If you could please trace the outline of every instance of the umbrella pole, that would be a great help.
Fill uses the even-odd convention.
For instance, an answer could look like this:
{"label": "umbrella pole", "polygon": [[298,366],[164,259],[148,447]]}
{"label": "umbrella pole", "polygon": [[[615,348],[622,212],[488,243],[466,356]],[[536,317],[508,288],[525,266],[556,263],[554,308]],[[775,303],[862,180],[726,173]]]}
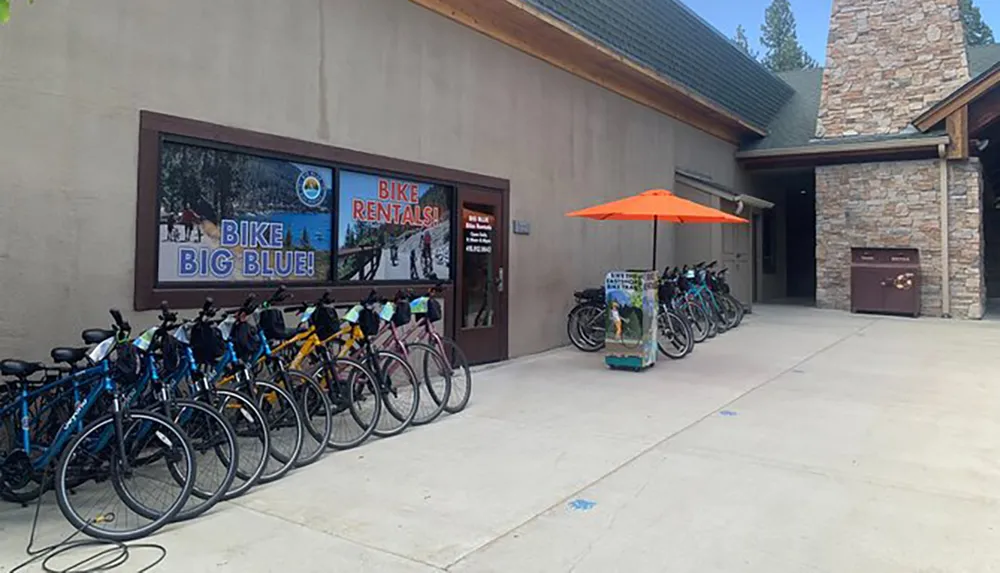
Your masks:
{"label": "umbrella pole", "polygon": [[652,270],[657,270],[657,250],[658,220],[658,216],[654,216],[653,221],[653,243],[652,266]]}

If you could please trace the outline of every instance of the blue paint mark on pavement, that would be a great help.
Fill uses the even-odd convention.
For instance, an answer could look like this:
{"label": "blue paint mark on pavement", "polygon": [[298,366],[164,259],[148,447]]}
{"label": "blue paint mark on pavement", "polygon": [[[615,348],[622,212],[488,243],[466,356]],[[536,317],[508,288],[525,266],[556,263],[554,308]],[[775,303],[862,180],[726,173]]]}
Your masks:
{"label": "blue paint mark on pavement", "polygon": [[596,502],[588,500],[582,499],[576,499],[568,503],[570,508],[575,510],[582,511],[588,511],[596,506]]}
{"label": "blue paint mark on pavement", "polygon": [[725,416],[737,416],[738,414],[737,412],[729,410],[723,410],[719,412],[720,415]]}

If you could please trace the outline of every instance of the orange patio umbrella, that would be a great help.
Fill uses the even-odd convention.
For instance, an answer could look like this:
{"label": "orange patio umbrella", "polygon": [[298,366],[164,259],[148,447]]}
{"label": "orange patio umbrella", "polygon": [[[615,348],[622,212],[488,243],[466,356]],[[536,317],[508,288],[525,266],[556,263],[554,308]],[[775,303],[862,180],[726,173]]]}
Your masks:
{"label": "orange patio umbrella", "polygon": [[679,197],[666,189],[649,190],[634,196],[568,213],[568,217],[581,217],[599,220],[653,220],[653,269],[656,269],[657,227],[659,221],[679,223],[749,223],[746,219]]}

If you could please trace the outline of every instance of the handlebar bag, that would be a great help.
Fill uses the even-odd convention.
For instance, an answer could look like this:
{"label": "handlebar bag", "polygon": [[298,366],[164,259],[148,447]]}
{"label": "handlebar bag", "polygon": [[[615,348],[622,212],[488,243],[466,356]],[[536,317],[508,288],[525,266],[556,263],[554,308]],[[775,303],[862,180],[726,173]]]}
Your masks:
{"label": "handlebar bag", "polygon": [[119,383],[124,386],[132,386],[139,380],[140,363],[137,350],[132,344],[119,344],[116,349],[116,354],[113,367],[114,376]]}
{"label": "handlebar bag", "polygon": [[231,337],[236,354],[239,359],[246,361],[253,359],[260,345],[260,341],[257,336],[257,329],[252,325],[245,321],[237,321],[232,330]]}
{"label": "handlebar bag", "polygon": [[225,344],[221,332],[212,324],[205,322],[198,322],[192,326],[190,333],[190,344],[196,361],[200,364],[214,364],[225,352]]}
{"label": "handlebar bag", "polygon": [[269,308],[259,312],[258,325],[264,333],[266,337],[272,340],[280,340],[286,338],[286,329],[283,314],[279,309]]}
{"label": "handlebar bag", "polygon": [[162,354],[162,369],[167,373],[174,371],[181,366],[182,354],[182,350],[180,342],[173,336],[163,335],[158,338],[158,345]]}
{"label": "handlebar bag", "polygon": [[412,315],[409,304],[400,304],[395,307],[395,312],[392,318],[393,324],[397,327],[402,327],[406,325],[411,321]]}
{"label": "handlebar bag", "polygon": [[316,330],[317,336],[322,340],[329,338],[338,332],[339,318],[335,309],[324,305],[318,305],[312,314],[311,319],[312,324]]}
{"label": "handlebar bag", "polygon": [[371,309],[367,308],[363,308],[359,314],[357,323],[366,337],[373,337],[378,334],[380,327],[380,317]]}
{"label": "handlebar bag", "polygon": [[440,303],[437,299],[431,298],[428,302],[428,306],[427,319],[432,323],[439,322],[442,318],[442,309]]}

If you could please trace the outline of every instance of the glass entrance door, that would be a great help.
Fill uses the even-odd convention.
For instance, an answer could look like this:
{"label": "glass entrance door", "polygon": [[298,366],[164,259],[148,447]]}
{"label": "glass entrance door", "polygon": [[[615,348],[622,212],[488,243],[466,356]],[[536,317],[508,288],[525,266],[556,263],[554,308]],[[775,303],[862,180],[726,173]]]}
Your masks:
{"label": "glass entrance door", "polygon": [[502,210],[502,197],[501,193],[463,188],[459,192],[459,224],[460,234],[458,257],[457,312],[456,339],[472,363],[495,362],[506,358],[506,288],[504,272],[505,220]]}

